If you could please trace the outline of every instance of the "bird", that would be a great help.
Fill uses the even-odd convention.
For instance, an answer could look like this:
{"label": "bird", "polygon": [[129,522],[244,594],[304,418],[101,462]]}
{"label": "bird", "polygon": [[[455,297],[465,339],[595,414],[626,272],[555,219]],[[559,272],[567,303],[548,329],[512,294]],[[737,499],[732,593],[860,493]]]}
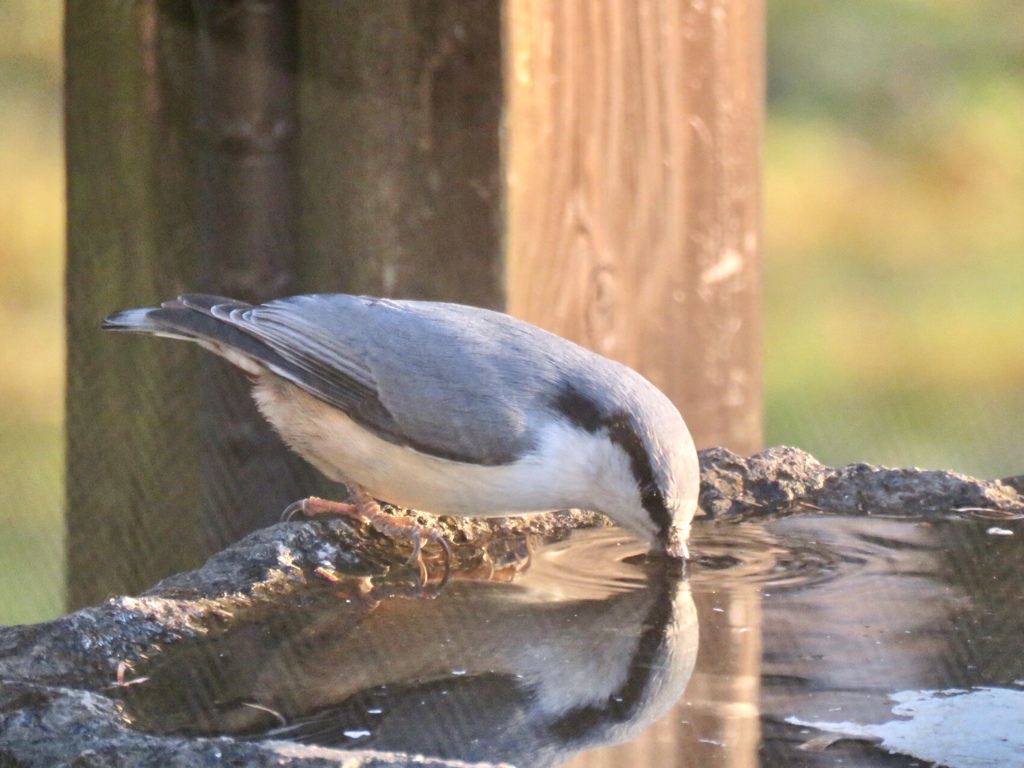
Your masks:
{"label": "bird", "polygon": [[204,294],[185,294],[155,307],[126,309],[105,317],[103,329],[189,340],[231,362],[251,378],[256,406],[288,446],[333,481],[346,485],[354,505],[310,497],[290,506],[288,512],[352,512],[388,535],[408,535],[414,542],[413,559],[418,559],[423,538],[449,546],[439,533],[382,512],[377,500],[399,507],[450,516],[493,517],[572,509],[601,512],[660,555],[685,562],[691,522],[697,509],[699,466],[693,441],[679,410],[660,390],[633,369],[503,312],[453,303],[323,293],[292,296],[258,304]]}

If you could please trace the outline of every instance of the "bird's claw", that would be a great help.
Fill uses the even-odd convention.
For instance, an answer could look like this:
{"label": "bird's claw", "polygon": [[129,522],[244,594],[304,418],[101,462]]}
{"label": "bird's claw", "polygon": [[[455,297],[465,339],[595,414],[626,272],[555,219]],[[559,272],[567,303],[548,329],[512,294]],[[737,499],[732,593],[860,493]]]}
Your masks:
{"label": "bird's claw", "polygon": [[306,499],[301,499],[290,504],[286,507],[281,516],[281,522],[292,522],[297,518],[306,516]]}
{"label": "bird's claw", "polygon": [[384,513],[376,502],[366,492],[355,494],[356,504],[336,502],[314,497],[305,498],[292,503],[282,512],[282,521],[289,522],[298,518],[328,513],[346,516],[368,523],[377,531],[385,536],[411,539],[413,548],[406,565],[418,564],[421,582],[425,585],[429,579],[429,573],[422,556],[424,540],[437,544],[444,550],[445,558],[444,574],[437,588],[444,588],[450,576],[452,554],[450,544],[444,536],[436,530],[419,525],[407,518],[397,517]]}
{"label": "bird's claw", "polygon": [[438,531],[427,527],[421,526],[404,518],[399,518],[381,513],[372,517],[368,520],[374,529],[383,534],[392,537],[403,537],[408,538],[412,541],[413,549],[407,561],[407,565],[417,564],[420,572],[421,583],[426,584],[429,578],[429,573],[422,555],[424,539],[429,542],[438,544],[444,551],[445,557],[444,574],[437,588],[443,588],[449,579],[451,567],[451,550],[450,545],[446,538]]}
{"label": "bird's claw", "polygon": [[420,556],[422,549],[422,541],[423,537],[421,531],[417,528],[412,528],[412,531],[409,537],[411,538],[413,545],[412,552],[405,565],[410,565],[418,561],[422,570],[423,569],[422,560]]}

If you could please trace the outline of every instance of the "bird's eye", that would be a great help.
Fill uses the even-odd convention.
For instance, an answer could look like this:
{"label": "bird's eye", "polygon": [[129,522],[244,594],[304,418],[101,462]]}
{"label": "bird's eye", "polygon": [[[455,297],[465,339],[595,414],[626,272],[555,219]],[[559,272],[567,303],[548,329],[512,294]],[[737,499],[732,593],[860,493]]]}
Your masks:
{"label": "bird's eye", "polygon": [[640,486],[640,493],[641,499],[645,506],[649,503],[655,503],[668,506],[661,491],[656,484],[649,482]]}

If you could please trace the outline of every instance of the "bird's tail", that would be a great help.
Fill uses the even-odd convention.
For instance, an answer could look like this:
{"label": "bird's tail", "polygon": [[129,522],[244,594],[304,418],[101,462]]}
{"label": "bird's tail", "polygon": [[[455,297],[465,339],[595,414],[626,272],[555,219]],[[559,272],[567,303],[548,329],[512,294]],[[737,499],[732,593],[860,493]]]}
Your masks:
{"label": "bird's tail", "polygon": [[192,341],[226,359],[249,374],[257,375],[276,365],[288,365],[280,356],[264,342],[229,322],[227,316],[233,310],[248,308],[252,305],[232,299],[202,294],[189,294],[164,303],[160,307],[127,309],[112,314],[103,321],[102,329],[111,331],[140,333]]}

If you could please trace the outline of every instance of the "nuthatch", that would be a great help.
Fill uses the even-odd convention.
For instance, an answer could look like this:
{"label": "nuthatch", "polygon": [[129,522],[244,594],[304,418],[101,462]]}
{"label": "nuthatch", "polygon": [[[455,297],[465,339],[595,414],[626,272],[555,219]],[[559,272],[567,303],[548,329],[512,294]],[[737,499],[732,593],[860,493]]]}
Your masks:
{"label": "nuthatch", "polygon": [[251,376],[258,408],[291,447],[331,479],[346,484],[364,514],[380,513],[374,498],[408,508],[454,516],[501,516],[574,508],[602,512],[656,550],[683,559],[698,496],[699,468],[693,441],[678,410],[661,391],[633,370],[532,325],[498,312],[455,304],[325,294],[295,296],[258,305],[207,295],[184,295],[157,308],[130,309],[108,316],[103,328],[190,340],[228,360]]}

